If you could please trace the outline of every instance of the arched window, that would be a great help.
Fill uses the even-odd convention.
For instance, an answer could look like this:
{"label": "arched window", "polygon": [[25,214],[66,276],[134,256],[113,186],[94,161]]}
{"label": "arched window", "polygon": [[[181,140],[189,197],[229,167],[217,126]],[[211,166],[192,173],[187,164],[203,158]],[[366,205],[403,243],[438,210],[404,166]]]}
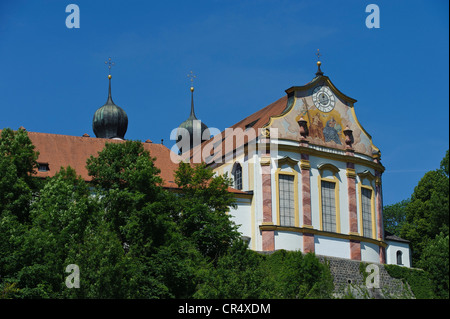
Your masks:
{"label": "arched window", "polygon": [[361,191],[361,209],[362,221],[363,227],[362,232],[365,237],[373,237],[372,234],[373,229],[372,220],[373,214],[372,209],[373,193],[372,189],[366,188],[368,187],[362,187],[362,185],[360,189]]}
{"label": "arched window", "polygon": [[376,238],[376,225],[375,202],[375,176],[367,170],[357,174],[359,177],[358,189],[359,197],[359,208],[360,230],[362,236],[372,238]]}
{"label": "arched window", "polygon": [[402,261],[402,251],[398,250],[396,253],[397,263],[398,265],[402,265],[403,264]]}
{"label": "arched window", "polygon": [[340,233],[340,215],[339,192],[339,185],[340,181],[338,177],[339,175],[339,168],[331,164],[326,163],[318,166],[320,174],[318,177],[319,195],[319,215],[320,229],[324,231]]}
{"label": "arched window", "polygon": [[236,162],[233,173],[234,181],[234,188],[240,190],[242,190],[243,186],[242,185],[242,168],[240,164]]}

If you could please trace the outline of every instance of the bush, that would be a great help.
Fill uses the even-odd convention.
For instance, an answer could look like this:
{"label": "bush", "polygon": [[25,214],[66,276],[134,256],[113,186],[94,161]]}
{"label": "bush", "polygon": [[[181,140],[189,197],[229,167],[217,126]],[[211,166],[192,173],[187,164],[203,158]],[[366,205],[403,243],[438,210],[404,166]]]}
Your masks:
{"label": "bush", "polygon": [[389,275],[394,278],[401,279],[404,283],[409,285],[414,295],[418,299],[431,299],[435,297],[433,291],[433,286],[431,281],[427,273],[420,269],[408,268],[395,265],[384,265],[385,268]]}

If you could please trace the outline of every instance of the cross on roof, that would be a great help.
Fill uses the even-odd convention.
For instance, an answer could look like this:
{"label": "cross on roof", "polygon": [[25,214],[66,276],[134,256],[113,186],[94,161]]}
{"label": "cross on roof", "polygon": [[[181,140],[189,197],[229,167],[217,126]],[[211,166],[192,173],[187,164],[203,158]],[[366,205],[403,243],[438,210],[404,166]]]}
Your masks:
{"label": "cross on roof", "polygon": [[105,64],[109,65],[108,66],[109,71],[109,75],[111,75],[111,67],[115,65],[114,61],[113,63],[110,56],[106,62],[105,60]]}
{"label": "cross on roof", "polygon": [[189,77],[191,82],[191,87],[193,87],[193,84],[194,80],[197,76],[193,74],[193,71],[189,71],[191,72],[187,75],[188,79]]}
{"label": "cross on roof", "polygon": [[317,53],[316,53],[318,60],[320,60],[320,56],[321,56],[319,49],[317,49]]}

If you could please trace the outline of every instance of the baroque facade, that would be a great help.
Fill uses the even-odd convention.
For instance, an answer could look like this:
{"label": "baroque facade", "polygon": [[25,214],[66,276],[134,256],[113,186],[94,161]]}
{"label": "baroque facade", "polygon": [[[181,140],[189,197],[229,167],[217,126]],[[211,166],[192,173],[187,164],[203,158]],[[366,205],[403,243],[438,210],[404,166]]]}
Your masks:
{"label": "baroque facade", "polygon": [[[382,175],[386,168],[381,164],[381,153],[356,117],[355,106],[356,100],[339,91],[321,70],[319,61],[315,78],[303,86],[294,86],[286,90],[284,96],[213,137],[209,136],[210,129],[195,118],[193,88],[191,86],[191,115],[179,127],[176,140],[178,148],[184,140],[184,152],[178,154],[161,144],[155,144],[148,140],[143,143],[145,149],[149,150],[152,157],[156,157],[155,165],[160,169],[164,187],[168,189],[178,188],[174,181],[174,173],[180,160],[188,160],[192,163],[206,162],[218,174],[227,174],[233,177],[234,187],[228,190],[235,195],[237,207],[230,210],[230,214],[251,249],[258,251],[272,251],[280,249],[313,252],[318,255],[350,259],[373,263],[397,264],[410,267],[410,247],[407,241],[384,232],[383,221]],[[93,128],[96,138],[91,137],[87,134],[76,136],[29,132],[29,136],[39,153],[37,176],[45,178],[53,175],[62,167],[71,166],[87,181],[91,180],[85,167],[86,159],[102,150],[106,142],[120,143],[124,140],[129,118],[123,109],[114,104],[111,95],[111,78],[109,74],[109,89],[107,102],[94,113]]]}
{"label": "baroque facade", "polygon": [[397,264],[410,267],[410,251],[408,242],[384,232],[383,222],[382,175],[386,168],[381,163],[381,153],[357,119],[354,105],[356,100],[342,93],[321,70],[319,61],[316,76],[304,86],[295,86],[286,90],[286,95],[273,103],[242,120],[184,155],[193,162],[206,161],[217,174],[228,174],[234,178],[234,188],[241,190],[246,194],[236,194],[238,207],[230,212],[251,249],[258,251],[271,251],[281,249],[313,252],[318,255],[337,257],[367,262]]}

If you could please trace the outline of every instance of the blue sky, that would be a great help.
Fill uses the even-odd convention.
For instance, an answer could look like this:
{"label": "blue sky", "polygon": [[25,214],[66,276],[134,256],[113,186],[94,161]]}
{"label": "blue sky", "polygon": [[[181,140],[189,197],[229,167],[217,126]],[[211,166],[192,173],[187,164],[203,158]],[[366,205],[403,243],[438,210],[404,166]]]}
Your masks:
{"label": "blue sky", "polygon": [[[356,116],[382,152],[384,204],[392,204],[409,197],[425,172],[436,169],[449,146],[449,2],[445,0],[421,1],[364,1],[358,0],[336,1],[264,0],[118,1],[56,0],[50,1],[0,0],[0,128],[23,126],[29,131],[80,136],[87,133],[93,136],[92,119],[95,110],[106,102],[108,81],[105,61],[109,56],[114,60],[112,87],[114,102],[127,112],[130,119],[126,139],[162,141],[171,148],[170,132],[190,115],[190,83],[186,75],[192,69],[197,76],[195,83],[196,116],[209,126],[222,130],[283,96],[288,87],[309,83],[316,70],[316,49],[321,51],[322,68],[339,90],[358,101],[355,105]],[[65,24],[66,16],[65,8],[72,2],[80,7],[80,29],[68,29]],[[372,2],[380,8],[380,29],[366,28],[366,6]]]}

